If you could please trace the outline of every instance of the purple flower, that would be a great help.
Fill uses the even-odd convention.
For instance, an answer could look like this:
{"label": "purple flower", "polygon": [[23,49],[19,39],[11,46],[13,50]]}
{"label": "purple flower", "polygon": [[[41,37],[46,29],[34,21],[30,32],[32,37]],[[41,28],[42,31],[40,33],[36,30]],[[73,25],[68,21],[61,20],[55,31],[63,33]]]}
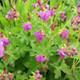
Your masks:
{"label": "purple flower", "polygon": [[1,38],[0,40],[0,57],[3,57],[4,53],[2,52],[4,51],[3,42]]}
{"label": "purple flower", "polygon": [[7,73],[6,69],[4,67],[4,71],[3,74]]}
{"label": "purple flower", "polygon": [[10,65],[13,65],[13,62],[11,62]]}
{"label": "purple flower", "polygon": [[32,4],[32,5],[35,9],[37,6],[36,4]]}
{"label": "purple flower", "polygon": [[8,40],[8,38],[6,38],[2,39],[2,40],[4,44],[2,45],[9,45],[10,44]]}
{"label": "purple flower", "polygon": [[75,55],[78,55],[78,53],[79,52],[75,51]]}
{"label": "purple flower", "polygon": [[75,16],[73,16],[73,19],[75,19]]}
{"label": "purple flower", "polygon": [[37,76],[38,78],[42,78],[42,75],[38,73]]}
{"label": "purple flower", "polygon": [[60,15],[62,21],[64,21],[66,17],[64,14],[65,14],[65,10],[64,12],[60,12],[61,17]]}
{"label": "purple flower", "polygon": [[37,39],[37,40],[42,41],[43,40],[43,36],[38,32],[34,32],[34,34]]}
{"label": "purple flower", "polygon": [[60,12],[60,15],[64,15],[65,14],[65,10],[64,12]]}
{"label": "purple flower", "polygon": [[30,22],[26,23],[23,25],[21,26],[23,27],[25,31],[29,31],[32,27],[30,23],[28,23]]}
{"label": "purple flower", "polygon": [[65,20],[66,16],[63,16],[63,20]]}
{"label": "purple flower", "polygon": [[61,50],[57,50],[57,51],[60,55],[62,58],[66,56]]}
{"label": "purple flower", "polygon": [[44,5],[45,9],[49,9],[49,5],[47,4]]}
{"label": "purple flower", "polygon": [[7,19],[9,19],[9,16],[7,15],[4,17]]}
{"label": "purple flower", "polygon": [[35,57],[38,63],[39,62],[40,63],[45,61],[43,57],[43,55],[40,55]]}
{"label": "purple flower", "polygon": [[76,25],[78,25],[78,22],[73,23]]}
{"label": "purple flower", "polygon": [[[15,11],[13,12],[10,11],[12,10],[8,11],[6,16],[5,17],[6,19],[10,19],[11,20],[18,17],[17,11],[16,13]],[[15,7],[11,7],[15,10],[16,10]]]}
{"label": "purple flower", "polygon": [[3,57],[4,53],[3,54],[4,49],[3,45],[2,48],[0,45],[0,57]]}
{"label": "purple flower", "polygon": [[8,11],[7,15],[4,17],[7,19],[12,19],[10,20],[14,19],[14,13],[10,11]]}
{"label": "purple flower", "polygon": [[78,17],[76,18],[80,20],[80,16],[76,16]]}
{"label": "purple flower", "polygon": [[11,20],[14,19],[14,15],[10,15],[9,17]]}
{"label": "purple flower", "polygon": [[0,57],[3,57],[4,53],[3,52],[6,47],[6,45],[8,45],[9,44],[8,39],[9,38],[3,38],[5,39],[0,39]]}
{"label": "purple flower", "polygon": [[80,7],[77,11],[80,15]]}
{"label": "purple flower", "polygon": [[74,78],[75,76],[73,73],[72,77]]}
{"label": "purple flower", "polygon": [[80,2],[80,1],[77,1],[78,5]]}
{"label": "purple flower", "polygon": [[43,20],[46,21],[50,16],[51,15],[49,10],[48,10],[45,12],[40,13],[40,17],[42,21]]}
{"label": "purple flower", "polygon": [[70,33],[66,30],[62,35],[63,39],[67,37],[66,36]]}
{"label": "purple flower", "polygon": [[10,11],[7,12],[9,13],[7,13],[10,19],[13,19],[14,17],[14,13]]}
{"label": "purple flower", "polygon": [[4,46],[3,45],[3,42],[1,38],[0,40],[0,47]]}
{"label": "purple flower", "polygon": [[52,10],[50,10],[51,17],[52,16],[54,15],[54,11]]}
{"label": "purple flower", "polygon": [[11,15],[14,13],[10,11],[12,10],[8,11],[9,12],[6,14]]}

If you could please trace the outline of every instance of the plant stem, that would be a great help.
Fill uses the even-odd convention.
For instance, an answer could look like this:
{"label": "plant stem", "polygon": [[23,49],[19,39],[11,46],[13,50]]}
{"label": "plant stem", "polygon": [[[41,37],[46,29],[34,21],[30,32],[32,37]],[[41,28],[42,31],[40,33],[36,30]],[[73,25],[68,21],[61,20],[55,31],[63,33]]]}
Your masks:
{"label": "plant stem", "polygon": [[26,12],[27,13],[28,13],[26,8],[26,4],[24,3],[25,8]]}
{"label": "plant stem", "polygon": [[19,15],[22,21],[25,23],[25,22],[21,15]]}
{"label": "plant stem", "polygon": [[73,17],[74,15],[71,16],[71,17],[65,25],[64,27],[68,26],[67,25]]}

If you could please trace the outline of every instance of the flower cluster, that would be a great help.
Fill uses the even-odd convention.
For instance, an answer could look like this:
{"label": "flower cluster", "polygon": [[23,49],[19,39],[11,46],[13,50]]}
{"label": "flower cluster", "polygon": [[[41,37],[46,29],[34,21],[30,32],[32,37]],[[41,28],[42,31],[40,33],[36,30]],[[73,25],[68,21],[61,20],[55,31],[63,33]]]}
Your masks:
{"label": "flower cluster", "polygon": [[15,6],[14,8],[11,4],[12,9],[13,7],[14,12],[10,11],[12,10],[8,11],[8,12],[6,16],[4,17],[7,19],[13,20],[13,19],[18,17],[18,14],[15,8]]}
{"label": "flower cluster", "polygon": [[40,63],[45,61],[45,58],[44,60],[43,55],[38,55],[35,57],[36,61]]}
{"label": "flower cluster", "polygon": [[74,16],[72,21],[71,22],[71,26],[74,31],[77,30],[78,30],[80,29],[76,26],[80,24],[80,2],[78,5],[77,13],[78,13],[77,17]]}
{"label": "flower cluster", "polygon": [[76,21],[77,19],[74,15],[72,22],[71,21],[71,26],[74,31],[77,30],[79,30],[78,26],[77,28],[78,22]]}
{"label": "flower cluster", "polygon": [[63,59],[65,56],[68,56],[61,51],[62,50],[57,50],[57,51]]}
{"label": "flower cluster", "polygon": [[65,14],[65,10],[64,12],[60,12],[60,17],[61,21],[64,21],[66,17],[64,14]]}
{"label": "flower cluster", "polygon": [[38,41],[42,41],[43,39],[43,35],[42,37],[41,33],[38,32],[34,32],[34,34],[36,38]]}
{"label": "flower cluster", "polygon": [[[54,15],[54,12],[53,9],[49,10],[49,5],[47,3],[44,6],[42,6],[42,3],[41,0],[39,0],[37,1],[37,4],[32,4],[35,9],[38,6],[40,7],[41,12],[36,12],[36,13],[40,19],[46,21],[49,17]],[[46,9],[46,10],[45,10]],[[45,11],[44,10],[45,10]]]}
{"label": "flower cluster", "polygon": [[67,38],[68,33],[69,34],[68,30],[67,30],[64,28],[59,34],[62,38],[63,36],[63,39]]}
{"label": "flower cluster", "polygon": [[[13,73],[8,73],[10,74],[0,74],[1,80],[11,80],[13,79],[12,74]],[[6,79],[5,78],[6,76]]]}
{"label": "flower cluster", "polygon": [[42,30],[41,28],[38,32],[34,32],[35,38],[36,36],[37,41],[42,41],[43,40],[43,36],[46,36]]}
{"label": "flower cluster", "polygon": [[[48,67],[47,65],[42,65],[44,66],[40,66],[40,68],[36,71],[34,76],[34,80],[41,80],[42,76],[39,72],[42,70],[45,71],[49,68]],[[38,55],[36,56],[35,57],[35,58],[38,63],[45,62],[43,61],[47,62],[50,60],[48,58],[43,56],[44,55]]]}
{"label": "flower cluster", "polygon": [[1,37],[0,40],[0,57],[3,57],[4,54],[3,51],[6,50],[6,45],[9,45],[8,38],[5,38]]}
{"label": "flower cluster", "polygon": [[41,80],[42,76],[39,72],[39,70],[37,70],[36,72],[35,70],[34,80]]}
{"label": "flower cluster", "polygon": [[62,47],[61,50],[57,50],[57,51],[61,58],[65,58],[63,57],[67,56],[71,57],[72,54],[78,55],[78,53],[76,49],[77,48],[71,47],[70,49],[67,47]]}
{"label": "flower cluster", "polygon": [[77,8],[78,17],[77,15],[76,19],[77,24],[80,24],[80,2],[78,5],[78,10]]}
{"label": "flower cluster", "polygon": [[45,57],[45,59],[43,55],[38,55],[36,56],[35,57],[36,61],[39,63],[46,61],[47,63],[49,60],[49,59]]}
{"label": "flower cluster", "polygon": [[[41,80],[42,76],[40,73],[41,70],[46,71],[48,68],[48,66],[46,65],[42,66],[40,66],[40,67],[36,72],[35,70],[34,80]],[[44,55],[39,55],[35,56],[35,58],[38,63],[41,63],[45,61],[46,62],[50,61],[49,60],[48,58],[43,56]]]}
{"label": "flower cluster", "polygon": [[26,23],[25,23],[21,26],[23,27],[25,31],[29,31],[32,27],[30,22]]}
{"label": "flower cluster", "polygon": [[39,16],[40,16],[41,20],[42,20],[46,21],[49,17],[54,15],[54,11],[52,10],[48,10],[45,12],[41,12]]}

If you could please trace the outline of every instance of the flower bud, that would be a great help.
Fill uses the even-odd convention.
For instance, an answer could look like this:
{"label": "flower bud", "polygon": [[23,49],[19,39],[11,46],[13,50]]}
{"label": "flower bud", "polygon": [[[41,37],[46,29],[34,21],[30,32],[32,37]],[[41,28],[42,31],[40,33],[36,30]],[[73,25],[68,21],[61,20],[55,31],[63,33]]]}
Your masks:
{"label": "flower bud", "polygon": [[73,73],[72,77],[74,78],[75,76]]}
{"label": "flower bud", "polygon": [[80,7],[80,3],[76,6],[79,7]]}
{"label": "flower bud", "polygon": [[24,4],[27,0],[23,0]]}
{"label": "flower bud", "polygon": [[46,57],[45,56],[45,61],[48,62],[50,60]]}
{"label": "flower bud", "polygon": [[35,74],[38,74],[39,72],[39,70],[35,71]]}
{"label": "flower bud", "polygon": [[42,68],[45,72],[48,68],[47,64],[46,66],[43,66]]}

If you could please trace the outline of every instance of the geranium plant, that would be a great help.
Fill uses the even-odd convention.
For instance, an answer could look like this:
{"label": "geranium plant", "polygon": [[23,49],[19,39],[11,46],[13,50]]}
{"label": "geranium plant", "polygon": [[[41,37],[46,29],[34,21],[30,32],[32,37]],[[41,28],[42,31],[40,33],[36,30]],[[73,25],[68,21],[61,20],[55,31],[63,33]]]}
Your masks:
{"label": "geranium plant", "polygon": [[2,4],[0,6],[0,80],[79,80],[80,78],[79,74],[80,74],[80,29],[80,1],[76,0],[2,0]]}

